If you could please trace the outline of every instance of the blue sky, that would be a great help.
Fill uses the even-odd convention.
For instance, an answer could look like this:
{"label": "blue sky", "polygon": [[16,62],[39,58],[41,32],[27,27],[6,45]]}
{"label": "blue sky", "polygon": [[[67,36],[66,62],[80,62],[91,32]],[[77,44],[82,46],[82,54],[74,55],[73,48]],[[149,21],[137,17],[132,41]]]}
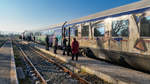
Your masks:
{"label": "blue sky", "polygon": [[14,31],[21,32],[25,30],[34,29],[42,27],[45,27],[52,24],[55,24],[69,20],[85,16],[92,14],[109,9],[120,6],[138,1],[140,0],[0,0],[0,31]]}

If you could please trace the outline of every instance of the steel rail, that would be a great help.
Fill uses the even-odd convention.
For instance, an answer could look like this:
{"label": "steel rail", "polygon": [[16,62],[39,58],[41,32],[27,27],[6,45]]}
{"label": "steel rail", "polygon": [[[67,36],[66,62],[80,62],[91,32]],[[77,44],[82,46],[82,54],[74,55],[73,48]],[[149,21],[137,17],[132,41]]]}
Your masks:
{"label": "steel rail", "polygon": [[47,60],[47,61],[52,63],[64,70],[64,72],[69,73],[67,74],[71,75],[71,77],[75,78],[81,82],[79,83],[86,84],[90,84],[90,83],[76,74],[71,71],[65,67],[57,63],[51,59],[47,57],[38,51],[29,46],[30,48],[31,49],[35,52],[37,53],[42,57]]}
{"label": "steel rail", "polygon": [[42,83],[43,84],[47,84],[46,80],[45,80],[35,67],[27,56],[21,48],[19,46],[19,48],[25,59],[29,64],[30,66],[31,64],[32,69],[33,67],[35,74],[36,72],[37,77],[39,77]]}

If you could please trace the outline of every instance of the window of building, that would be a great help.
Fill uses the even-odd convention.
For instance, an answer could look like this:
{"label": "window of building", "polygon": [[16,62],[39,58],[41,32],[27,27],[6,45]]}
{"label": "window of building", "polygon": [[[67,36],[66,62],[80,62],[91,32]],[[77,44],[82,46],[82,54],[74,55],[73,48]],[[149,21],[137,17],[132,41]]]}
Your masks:
{"label": "window of building", "polygon": [[82,29],[82,34],[81,32],[82,36],[89,36],[89,26],[87,25],[85,26],[83,26]]}
{"label": "window of building", "polygon": [[144,17],[141,19],[140,32],[140,36],[142,36],[149,37],[150,35],[150,16],[146,16],[148,17]]}
{"label": "window of building", "polygon": [[129,29],[128,31],[129,25],[129,21],[127,20],[119,20],[117,21],[113,21],[112,24],[112,36],[128,36],[129,34]]}
{"label": "window of building", "polygon": [[95,25],[94,26],[94,36],[96,37],[100,36],[104,36],[104,31],[105,33],[104,28],[105,28],[103,23],[99,23]]}

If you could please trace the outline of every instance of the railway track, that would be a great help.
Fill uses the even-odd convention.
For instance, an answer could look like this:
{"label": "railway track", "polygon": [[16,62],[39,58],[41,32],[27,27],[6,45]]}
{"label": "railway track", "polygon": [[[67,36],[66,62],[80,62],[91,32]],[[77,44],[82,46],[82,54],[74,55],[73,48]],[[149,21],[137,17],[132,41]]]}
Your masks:
{"label": "railway track", "polygon": [[[23,56],[24,60],[24,64],[26,65],[26,74],[32,78],[34,84],[110,84],[108,83],[94,75],[89,74],[81,71],[81,70],[77,68],[73,65],[71,65],[67,63],[65,63],[47,54],[42,52],[39,50],[32,47],[27,44],[23,44],[18,41],[13,41],[14,45],[16,45],[17,46],[19,51],[23,54],[20,55]],[[76,72],[77,69],[78,71],[78,73],[74,73]]]}
{"label": "railway track", "polygon": [[71,71],[65,67],[61,65],[59,61],[55,59],[52,58],[52,59],[47,58],[46,56],[38,51],[37,51],[34,49],[30,47],[23,45],[22,44],[19,48],[23,55],[26,63],[25,63],[28,69],[28,72],[33,79],[34,79],[35,83],[44,84],[90,84],[89,82],[80,77],[76,74],[75,74]]}

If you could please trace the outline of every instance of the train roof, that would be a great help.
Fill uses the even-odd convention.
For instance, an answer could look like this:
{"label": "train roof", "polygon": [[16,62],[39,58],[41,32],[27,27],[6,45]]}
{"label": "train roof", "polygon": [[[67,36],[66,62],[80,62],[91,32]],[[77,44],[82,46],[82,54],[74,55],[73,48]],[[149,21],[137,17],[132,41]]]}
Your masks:
{"label": "train roof", "polygon": [[[103,19],[109,17],[114,17],[123,15],[128,14],[139,12],[146,11],[144,10],[150,9],[150,1],[148,0],[143,0],[141,1],[140,1],[133,3],[122,6],[115,8],[114,8],[101,12],[87,16],[86,16],[76,19],[71,20],[67,22],[67,26],[68,25],[76,24],[84,22],[93,21],[99,19]],[[33,31],[37,31],[46,30],[52,28],[60,27],[65,23],[58,23],[60,24],[56,24],[45,27],[40,28],[36,30]]]}
{"label": "train roof", "polygon": [[[150,8],[150,0],[143,0],[141,1],[140,1],[130,4],[122,6],[115,8],[114,8],[101,12],[87,16],[72,20],[67,23],[70,24],[82,22],[85,22],[92,19],[100,18],[107,17],[107,16],[110,17],[114,15],[114,16],[127,14],[135,12],[139,12],[142,11],[143,8],[143,10],[146,9]],[[140,8],[142,10],[139,11]]]}

